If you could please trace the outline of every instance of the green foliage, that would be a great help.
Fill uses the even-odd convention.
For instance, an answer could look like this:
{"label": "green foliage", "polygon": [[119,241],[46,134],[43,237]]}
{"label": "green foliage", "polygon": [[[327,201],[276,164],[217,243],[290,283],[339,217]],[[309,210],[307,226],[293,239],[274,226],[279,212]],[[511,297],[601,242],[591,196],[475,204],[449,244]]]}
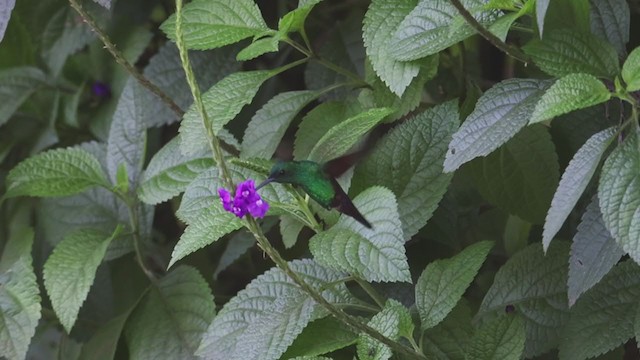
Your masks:
{"label": "green foliage", "polygon": [[626,84],[626,91],[636,91],[640,90],[640,48],[636,48],[635,50],[630,53],[623,66],[622,73],[622,77]]}
{"label": "green foliage", "polygon": [[516,360],[522,358],[525,342],[525,334],[524,321],[520,316],[507,314],[498,317],[482,325],[470,341],[468,346],[467,357],[474,359],[512,359]]}
{"label": "green foliage", "polygon": [[609,42],[616,50],[619,56],[623,57],[626,53],[626,45],[629,40],[630,14],[629,7],[626,0],[606,0],[600,1],[594,0],[590,0],[591,9],[590,13],[591,21],[591,32]]}
{"label": "green foliage", "polygon": [[[389,300],[382,311],[374,316],[369,322],[368,325],[374,328],[387,337],[394,339],[402,337],[412,336],[414,326],[412,322],[410,313],[402,304],[394,300]],[[391,349],[387,346],[365,335],[358,338],[357,350],[359,358],[365,360],[386,360],[392,357]]]}
{"label": "green foliage", "polygon": [[17,67],[0,71],[0,125],[6,123],[25,100],[26,101],[38,88],[46,85],[46,75],[40,69],[33,67]]}

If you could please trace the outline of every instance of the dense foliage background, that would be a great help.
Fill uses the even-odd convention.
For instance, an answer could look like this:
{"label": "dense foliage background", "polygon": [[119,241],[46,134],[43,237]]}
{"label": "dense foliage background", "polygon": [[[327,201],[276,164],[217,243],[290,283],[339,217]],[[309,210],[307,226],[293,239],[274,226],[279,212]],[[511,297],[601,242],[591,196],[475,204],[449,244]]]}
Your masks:
{"label": "dense foliage background", "polygon": [[[635,339],[640,333],[640,8],[639,0],[271,0],[196,0],[183,5],[182,1],[116,0],[0,0],[0,243],[0,355],[10,359],[188,359],[403,359],[640,358]],[[276,183],[259,190],[271,207],[265,219],[239,218],[223,210],[217,192],[247,179],[264,180],[276,159],[326,161],[357,150],[366,154],[338,180],[373,227],[368,230],[353,219],[319,207],[299,189]]]}

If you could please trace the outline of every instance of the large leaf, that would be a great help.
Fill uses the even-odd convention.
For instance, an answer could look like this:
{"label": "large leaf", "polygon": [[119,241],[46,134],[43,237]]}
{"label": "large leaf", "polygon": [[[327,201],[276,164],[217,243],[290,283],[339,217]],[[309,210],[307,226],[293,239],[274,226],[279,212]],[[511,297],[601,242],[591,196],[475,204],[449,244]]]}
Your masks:
{"label": "large leaf", "polygon": [[[302,331],[307,322],[325,315],[317,305],[313,304],[301,289],[280,269],[274,268],[255,279],[226,304],[210,325],[197,353],[207,359],[247,359],[246,355],[257,356],[263,360],[273,360],[278,358]],[[288,266],[317,290],[327,284],[341,279],[345,274],[327,269],[308,259],[291,261]],[[352,301],[346,288],[343,284],[324,288],[322,295],[330,302],[344,303]],[[288,309],[298,312],[295,314],[283,314]],[[261,331],[262,327],[272,331]],[[279,315],[273,317],[274,312]]]}
{"label": "large leaf", "polygon": [[196,359],[194,354],[202,337],[215,314],[215,306],[213,297],[206,281],[194,268],[183,266],[175,269],[154,284],[127,324],[126,332],[131,358],[140,359],[155,359],[162,358],[185,359]]}
{"label": "large leaf", "polygon": [[418,0],[373,0],[365,16],[363,28],[363,37],[366,53],[376,73],[396,95],[402,96],[414,77],[418,75],[420,67],[419,63],[413,62],[402,62],[394,59],[394,53],[390,50],[393,35],[397,27],[414,8]]}
{"label": "large leaf", "polygon": [[597,196],[595,195],[582,217],[571,247],[568,278],[568,300],[570,306],[574,305],[579,296],[588,290],[600,281],[613,267],[620,259],[624,253],[617,244],[604,225]]}
{"label": "large leaf", "polygon": [[0,304],[0,355],[10,359],[24,359],[41,316],[41,310],[39,290],[37,281],[32,264],[31,252],[34,234],[29,228],[13,233],[4,247],[2,257],[0,261]]}
{"label": "large leaf", "polygon": [[543,353],[557,346],[561,338],[560,334],[569,317],[566,301],[567,261],[568,247],[566,243],[556,242],[549,249],[546,255],[542,251],[540,244],[533,244],[513,256],[500,269],[495,276],[493,284],[485,296],[478,312],[478,316],[484,317],[490,314],[504,313],[508,306],[514,308],[516,313],[524,318],[526,335],[525,357],[532,357]]}
{"label": "large leaf", "polygon": [[11,13],[15,5],[15,0],[2,0],[0,3],[0,42],[3,40],[8,23],[11,16]]}
{"label": "large leaf", "polygon": [[444,320],[434,327],[423,332],[422,338],[424,346],[425,354],[430,358],[441,360],[466,360],[464,351],[473,334],[471,311],[466,301],[462,300],[456,306],[447,316]]}
{"label": "large leaf", "polygon": [[398,201],[398,209],[403,226],[404,238],[408,239],[424,226],[433,213],[444,194],[451,179],[451,174],[443,174],[443,162],[446,152],[446,148],[459,122],[459,118],[456,102],[448,102],[416,115],[397,126],[377,144],[371,154],[356,170],[353,182],[354,193],[374,184],[385,186],[393,191]]}
{"label": "large leaf", "polygon": [[380,187],[373,187],[364,191],[352,200],[354,204],[374,228],[370,229],[365,227],[350,217],[343,215],[335,226],[329,230],[315,235],[310,241],[309,246],[314,257],[319,263],[334,269],[348,272],[369,281],[385,282],[402,281],[410,282],[411,278],[404,246],[404,240],[395,197],[390,190]]}
{"label": "large leaf", "polygon": [[490,250],[493,246],[493,242],[483,241],[470,246],[452,258],[434,261],[427,266],[416,283],[415,293],[416,305],[421,321],[421,328],[425,330],[433,327],[440,323],[453,309],[475,277],[486,258]]}
{"label": "large leaf", "polygon": [[[183,10],[183,37],[188,48],[202,50],[211,49],[234,43],[246,38],[264,33],[270,30],[264,21],[258,7],[253,0],[239,0],[231,2],[223,0],[196,0],[186,5]],[[175,13],[161,25],[161,29],[166,33],[169,38],[175,41]]]}
{"label": "large leaf", "polygon": [[319,91],[304,90],[300,91],[283,92],[277,95],[267,102],[252,118],[248,125],[244,135],[242,146],[241,156],[245,158],[258,157],[269,159],[271,158],[290,124],[297,114],[307,105],[318,96],[321,95]]}
{"label": "large leaf", "polygon": [[576,359],[584,359],[602,354],[619,346],[634,336],[634,323],[640,295],[640,267],[632,261],[627,261],[616,266],[601,281],[579,299],[572,310],[570,319],[564,331],[559,349],[560,358],[569,360]]}
{"label": "large leaf", "polygon": [[86,299],[90,288],[94,281],[97,269],[101,262],[112,239],[116,236],[117,232],[110,236],[100,231],[92,229],[86,229],[70,233],[56,247],[45,264],[43,270],[44,284],[55,312],[66,331],[70,332],[77,318],[80,308]]}
{"label": "large leaf", "polygon": [[316,320],[310,323],[296,339],[283,356],[285,360],[297,356],[315,356],[332,352],[339,349],[346,347],[355,343],[358,337],[349,326],[333,317],[327,317],[322,319]]}
{"label": "large leaf", "polygon": [[523,319],[520,316],[512,314],[505,314],[494,319],[481,326],[470,341],[466,354],[467,358],[481,360],[506,359],[518,360],[522,358],[525,344],[525,331]]}
{"label": "large leaf", "polygon": [[[437,53],[474,34],[475,30],[465,21],[461,19],[457,9],[447,0],[421,0],[417,6],[404,18],[393,35],[388,47],[390,52],[395,59],[402,61],[411,61]],[[465,8],[472,11],[474,18],[481,23],[488,24],[497,18],[497,11],[479,11],[487,1],[483,0],[461,0]]]}
{"label": "large leaf", "polygon": [[444,171],[450,172],[455,170],[465,163],[479,156],[486,156],[510,139],[529,122],[529,118],[536,104],[549,84],[545,81],[533,79],[508,79],[494,86],[481,96],[477,103],[475,108],[455,134],[450,144],[444,164]]}
{"label": "large leaf", "polygon": [[[274,72],[265,70],[238,72],[227,76],[216,84],[203,94],[202,99],[206,112],[211,123],[213,134],[217,135],[225,125],[235,117],[245,105],[251,102],[262,83],[274,74]],[[203,144],[208,144],[208,133],[196,107],[193,103],[184,116],[179,129],[181,138],[181,152],[186,155],[192,154],[201,148]]]}
{"label": "large leaf", "polygon": [[603,39],[607,40],[610,44],[614,46],[620,57],[623,57],[626,53],[626,45],[629,40],[630,16],[630,10],[626,0],[590,0],[590,14],[591,32]]}
{"label": "large leaf", "polygon": [[[414,326],[409,311],[400,303],[392,299],[387,301],[383,310],[377,314],[369,321],[368,325],[387,337],[393,340],[398,340],[401,336],[408,337],[412,336]],[[392,357],[392,351],[388,346],[374,339],[367,335],[362,334],[358,340],[357,351],[359,359],[366,360],[386,360]]]}
{"label": "large leaf", "polygon": [[84,150],[77,148],[68,148],[52,150],[27,158],[10,171],[6,179],[7,185],[6,197],[26,195],[33,196],[63,196],[79,193],[92,186],[100,185],[108,187],[102,167],[96,158]]}
{"label": "large leaf", "polygon": [[554,117],[602,103],[610,99],[611,95],[607,88],[601,81],[590,75],[586,74],[571,74],[561,78],[548,89],[537,104],[529,121],[530,124],[552,119]]}
{"label": "large leaf", "polygon": [[214,162],[211,156],[211,152],[210,148],[206,147],[190,156],[183,156],[180,151],[179,147],[180,141],[179,137],[175,137],[154,155],[142,176],[141,182],[138,192],[140,199],[146,203],[154,205],[165,201],[175,196],[184,191],[189,184],[203,171],[213,166]]}
{"label": "large leaf", "polygon": [[605,162],[602,169],[598,191],[600,206],[605,225],[620,247],[636,261],[640,263],[640,144],[638,132],[634,129],[629,135],[609,156]]}
{"label": "large leaf", "polygon": [[640,90],[640,46],[639,48],[634,49],[625,61],[622,71],[622,77],[626,84],[626,90],[630,92]]}
{"label": "large leaf", "polygon": [[[39,69],[34,67],[18,67],[14,68],[4,69],[0,72],[0,125],[5,124],[14,113],[36,90],[45,85],[46,77],[44,73]],[[0,17],[2,12],[0,8]],[[2,20],[0,20],[1,26]]]}
{"label": "large leaf", "polygon": [[475,160],[469,164],[469,169],[474,179],[475,184],[482,195],[490,202],[530,222],[537,223],[542,223],[552,198],[559,176],[558,162],[553,143],[546,129],[542,126],[526,127],[504,145],[486,157]]}
{"label": "large leaf", "polygon": [[607,148],[615,136],[615,129],[612,127],[595,134],[585,143],[575,155],[565,170],[560,181],[553,198],[548,212],[545,221],[542,241],[545,252],[548,247],[555,234],[558,232],[580,198],[590,181],[597,168],[601,158]]}
{"label": "large leaf", "polygon": [[524,50],[541,69],[552,76],[560,77],[574,73],[585,73],[597,77],[612,78],[616,76],[619,71],[618,57],[614,48],[608,43],[593,35],[586,33],[580,33],[574,30],[562,29],[545,34],[542,40],[536,38],[525,46]]}
{"label": "large leaf", "polygon": [[325,162],[338,157],[343,154],[358,142],[362,136],[372,129],[376,125],[393,112],[392,108],[374,108],[365,111],[348,119],[333,127],[323,135],[311,151],[309,155],[310,160],[318,162]]}

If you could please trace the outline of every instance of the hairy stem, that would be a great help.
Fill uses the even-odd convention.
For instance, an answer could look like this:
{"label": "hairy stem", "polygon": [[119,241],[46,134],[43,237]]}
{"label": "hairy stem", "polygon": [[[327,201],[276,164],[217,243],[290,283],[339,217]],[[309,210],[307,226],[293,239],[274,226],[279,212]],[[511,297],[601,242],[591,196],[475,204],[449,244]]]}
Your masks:
{"label": "hairy stem", "polygon": [[494,46],[501,50],[508,55],[526,64],[530,62],[529,57],[517,48],[504,42],[492,33],[476,20],[473,16],[462,4],[459,0],[449,0],[469,25],[473,27],[477,32]]}

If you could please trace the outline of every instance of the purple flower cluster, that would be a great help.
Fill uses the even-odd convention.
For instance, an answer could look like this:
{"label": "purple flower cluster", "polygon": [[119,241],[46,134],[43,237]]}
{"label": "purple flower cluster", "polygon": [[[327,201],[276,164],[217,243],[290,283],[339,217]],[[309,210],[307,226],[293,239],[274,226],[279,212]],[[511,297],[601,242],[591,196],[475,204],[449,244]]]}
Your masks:
{"label": "purple flower cluster", "polygon": [[242,219],[248,212],[252,216],[258,218],[264,217],[269,208],[269,204],[265,201],[261,199],[260,195],[256,192],[254,180],[249,179],[237,185],[235,196],[232,200],[230,192],[223,188],[217,189],[224,209]]}

